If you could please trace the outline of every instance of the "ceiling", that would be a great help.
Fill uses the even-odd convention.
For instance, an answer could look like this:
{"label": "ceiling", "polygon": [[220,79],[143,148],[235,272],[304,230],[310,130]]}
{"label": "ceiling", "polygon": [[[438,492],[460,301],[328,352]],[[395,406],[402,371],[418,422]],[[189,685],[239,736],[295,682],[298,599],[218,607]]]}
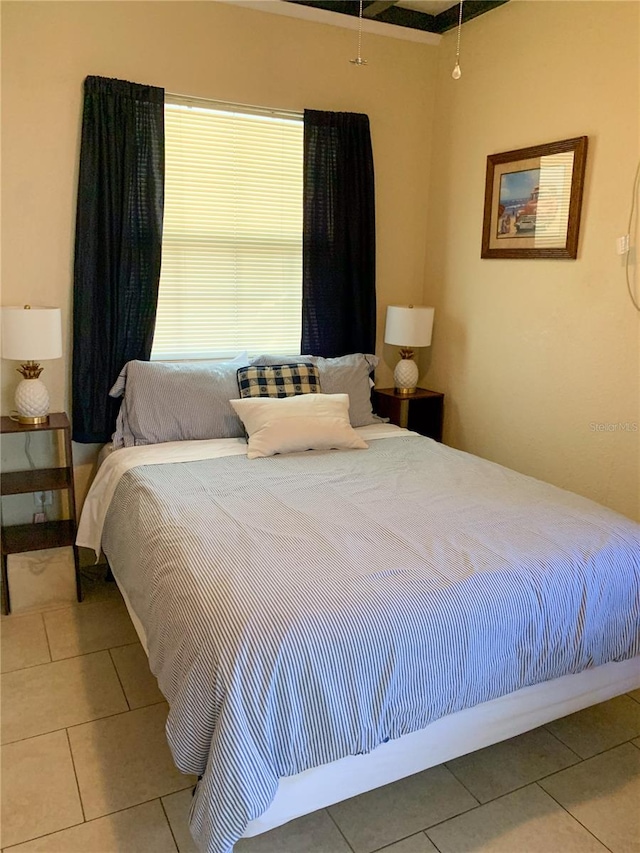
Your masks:
{"label": "ceiling", "polygon": [[[448,0],[363,0],[363,17],[367,19],[420,31],[440,34],[457,26],[459,15],[459,3]],[[359,13],[359,0],[287,0],[288,3],[320,9],[338,14],[357,17]],[[504,4],[509,0],[467,0],[463,4],[463,23]]]}

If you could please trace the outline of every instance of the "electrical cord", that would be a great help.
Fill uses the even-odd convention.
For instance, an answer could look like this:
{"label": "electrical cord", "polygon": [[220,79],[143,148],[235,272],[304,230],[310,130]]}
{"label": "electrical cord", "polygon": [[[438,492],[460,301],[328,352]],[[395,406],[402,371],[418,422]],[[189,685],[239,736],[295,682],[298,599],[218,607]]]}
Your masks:
{"label": "electrical cord", "polygon": [[[632,233],[634,219],[636,215],[636,205],[639,189],[640,191],[640,160],[637,167],[633,185],[632,201],[627,232],[630,236]],[[626,254],[625,265],[625,277],[629,296],[636,310],[640,312],[640,305],[634,296],[633,289],[631,284],[629,266],[630,268],[630,256],[631,252],[629,248]]]}
{"label": "electrical cord", "polygon": [[[25,435],[25,453],[31,469],[35,469],[35,464],[30,451],[31,441],[31,434],[27,432]],[[39,501],[40,507],[39,514],[44,515],[46,521],[45,498],[44,492],[38,492],[35,494],[39,495]]]}
{"label": "electrical cord", "polygon": [[29,463],[31,469],[35,469],[35,464],[30,451],[31,437],[31,433],[25,433],[25,454]]}

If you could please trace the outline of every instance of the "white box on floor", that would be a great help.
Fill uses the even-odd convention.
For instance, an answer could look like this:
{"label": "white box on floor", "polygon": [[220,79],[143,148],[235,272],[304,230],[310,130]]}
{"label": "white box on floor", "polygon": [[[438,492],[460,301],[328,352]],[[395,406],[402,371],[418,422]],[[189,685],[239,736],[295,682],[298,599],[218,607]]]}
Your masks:
{"label": "white box on floor", "polygon": [[72,547],[62,547],[7,555],[8,578],[12,613],[76,601],[75,567]]}

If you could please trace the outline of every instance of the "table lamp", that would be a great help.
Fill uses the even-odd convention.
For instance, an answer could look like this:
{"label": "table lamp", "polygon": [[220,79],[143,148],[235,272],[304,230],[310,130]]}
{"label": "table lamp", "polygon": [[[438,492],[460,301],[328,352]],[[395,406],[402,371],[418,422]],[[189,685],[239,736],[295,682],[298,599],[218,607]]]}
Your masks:
{"label": "table lamp", "polygon": [[56,359],[62,356],[61,312],[59,308],[43,307],[26,305],[22,307],[1,307],[2,327],[2,358],[24,362],[16,369],[24,377],[17,387],[15,395],[15,419],[22,424],[40,424],[48,422],[48,416],[50,403],[48,390],[39,377],[43,369],[39,363],[43,360]]}
{"label": "table lamp", "polygon": [[393,305],[387,307],[385,334],[384,339],[385,343],[402,347],[400,351],[401,359],[394,370],[394,380],[396,393],[408,395],[415,393],[419,375],[418,367],[413,358],[413,348],[429,346],[431,344],[434,313],[434,307],[407,305]]}

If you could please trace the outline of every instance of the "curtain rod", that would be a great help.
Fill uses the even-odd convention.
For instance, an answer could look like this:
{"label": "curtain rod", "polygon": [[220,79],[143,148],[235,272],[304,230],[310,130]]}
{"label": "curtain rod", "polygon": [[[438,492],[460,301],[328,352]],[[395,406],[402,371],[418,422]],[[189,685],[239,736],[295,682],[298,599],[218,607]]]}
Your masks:
{"label": "curtain rod", "polygon": [[300,119],[304,116],[302,111],[285,110],[237,103],[218,100],[178,94],[177,93],[165,92],[165,98],[172,102],[178,102],[185,105],[192,105],[196,107],[211,108],[216,108],[226,110],[242,110],[260,115],[267,115],[295,119]]}

